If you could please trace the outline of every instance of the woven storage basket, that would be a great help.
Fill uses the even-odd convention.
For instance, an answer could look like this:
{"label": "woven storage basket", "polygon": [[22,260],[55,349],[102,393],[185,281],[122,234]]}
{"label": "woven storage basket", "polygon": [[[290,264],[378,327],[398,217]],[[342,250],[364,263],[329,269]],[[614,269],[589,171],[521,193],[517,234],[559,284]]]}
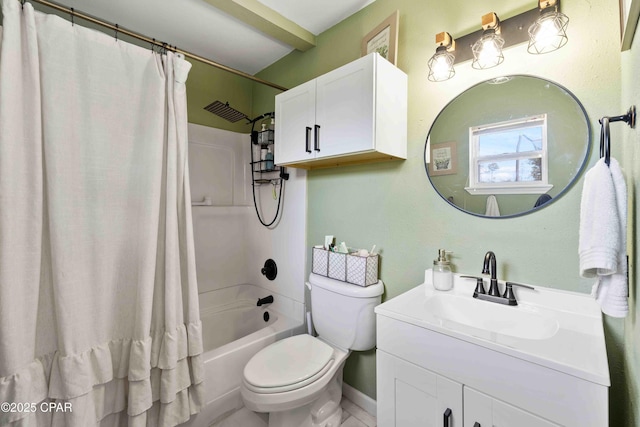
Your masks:
{"label": "woven storage basket", "polygon": [[356,255],[350,255],[347,255],[346,264],[347,262],[346,269],[347,275],[346,282],[361,286],[368,286],[378,282],[378,275],[379,255],[370,255],[365,257]]}
{"label": "woven storage basket", "polygon": [[329,260],[328,277],[338,280],[342,281],[346,281],[346,262],[347,254],[340,253],[334,252],[329,252]]}
{"label": "woven storage basket", "polygon": [[379,255],[370,255],[365,257],[354,254],[346,254],[328,251],[322,248],[314,248],[312,250],[312,273],[353,284],[360,286],[369,286],[378,282],[379,259]]}
{"label": "woven storage basket", "polygon": [[313,247],[312,250],[312,273],[324,276],[326,277],[328,274],[328,256],[329,252],[321,248],[317,248]]}

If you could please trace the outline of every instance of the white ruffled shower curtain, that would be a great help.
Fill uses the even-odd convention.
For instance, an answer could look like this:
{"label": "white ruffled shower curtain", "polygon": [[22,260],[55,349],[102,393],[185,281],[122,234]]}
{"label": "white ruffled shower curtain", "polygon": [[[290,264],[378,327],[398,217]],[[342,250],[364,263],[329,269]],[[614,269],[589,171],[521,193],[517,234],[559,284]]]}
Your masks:
{"label": "white ruffled shower curtain", "polygon": [[[202,387],[202,339],[197,296],[187,159],[187,129],[185,83],[191,65],[177,54],[161,55],[53,16],[35,12],[29,2],[22,6],[18,0],[4,0],[2,43],[0,54],[0,402],[14,403],[13,410],[0,412],[0,425],[108,426],[160,426],[181,424],[199,410]],[[49,411],[40,402],[69,403],[72,410]]]}

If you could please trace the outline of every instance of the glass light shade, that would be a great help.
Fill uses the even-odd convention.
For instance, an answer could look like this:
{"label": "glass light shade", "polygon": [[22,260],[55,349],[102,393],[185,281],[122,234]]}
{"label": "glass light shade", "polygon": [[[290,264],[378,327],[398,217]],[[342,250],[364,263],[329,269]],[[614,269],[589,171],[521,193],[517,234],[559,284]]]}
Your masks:
{"label": "glass light shade", "polygon": [[568,40],[566,33],[566,29],[568,25],[569,19],[565,14],[555,11],[542,14],[530,27],[528,31],[530,39],[528,47],[528,52],[534,54],[541,54],[551,52],[558,49],[566,44]]}
{"label": "glass light shade", "polygon": [[474,57],[472,64],[472,67],[476,69],[484,69],[491,68],[498,65],[504,61],[504,57],[502,52],[502,48],[505,42],[502,37],[495,33],[495,30],[489,29],[485,31],[480,39],[473,44],[472,49]]}
{"label": "glass light shade", "polygon": [[453,66],[455,58],[453,54],[449,53],[444,46],[437,47],[436,53],[432,56],[428,62],[429,71],[428,80],[435,82],[445,81],[453,77],[455,73]]}

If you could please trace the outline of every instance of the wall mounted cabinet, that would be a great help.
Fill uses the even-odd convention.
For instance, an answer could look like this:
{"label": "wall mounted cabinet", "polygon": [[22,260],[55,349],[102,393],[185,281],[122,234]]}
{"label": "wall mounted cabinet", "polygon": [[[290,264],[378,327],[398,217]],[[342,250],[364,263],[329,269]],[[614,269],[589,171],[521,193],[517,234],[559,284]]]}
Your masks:
{"label": "wall mounted cabinet", "polygon": [[276,96],[276,112],[275,161],[278,165],[308,169],[406,158],[407,120],[407,78],[406,74],[375,53],[366,56]]}

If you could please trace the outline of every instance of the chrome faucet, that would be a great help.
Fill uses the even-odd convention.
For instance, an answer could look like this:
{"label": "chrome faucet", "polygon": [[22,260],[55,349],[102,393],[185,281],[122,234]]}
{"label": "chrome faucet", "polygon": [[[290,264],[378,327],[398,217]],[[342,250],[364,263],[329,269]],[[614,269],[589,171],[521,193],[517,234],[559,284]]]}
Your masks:
{"label": "chrome faucet", "polygon": [[482,277],[470,276],[462,276],[460,277],[476,279],[477,283],[473,295],[474,298],[507,305],[514,306],[518,304],[513,291],[513,285],[530,289],[536,289],[532,286],[509,282],[505,282],[505,291],[501,296],[497,278],[497,264],[495,255],[492,251],[488,251],[485,255],[482,272],[483,275],[490,275],[490,286],[488,294],[484,290],[484,280]]}

